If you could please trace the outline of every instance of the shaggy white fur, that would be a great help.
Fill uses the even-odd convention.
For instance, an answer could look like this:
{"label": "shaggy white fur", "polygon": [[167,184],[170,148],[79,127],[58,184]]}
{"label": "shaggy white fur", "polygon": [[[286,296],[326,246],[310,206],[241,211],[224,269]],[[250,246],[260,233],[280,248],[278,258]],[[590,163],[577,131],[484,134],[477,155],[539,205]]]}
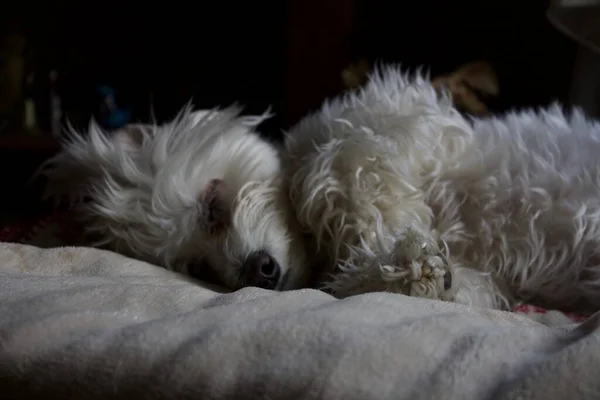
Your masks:
{"label": "shaggy white fur", "polygon": [[436,92],[425,75],[409,76],[390,66],[375,74],[365,89],[337,98],[287,132],[284,148],[278,152],[251,132],[262,117],[240,117],[231,109],[195,116],[188,110],[166,126],[131,126],[111,137],[92,125],[88,136],[73,134],[62,152],[45,167],[53,189],[72,194],[75,172],[90,201],[83,214],[90,218],[89,228],[116,247],[167,266],[193,265],[196,259],[207,261],[227,285],[234,289],[254,281],[247,278],[247,258],[259,250],[268,253],[282,269],[274,289],[305,287],[309,275],[319,269],[321,283],[339,297],[370,291],[385,290],[491,307],[509,307],[522,300],[559,308],[600,308],[600,160],[600,126],[576,111],[566,116],[557,105],[541,111],[531,110],[488,119],[467,120],[457,112],[448,96]]}

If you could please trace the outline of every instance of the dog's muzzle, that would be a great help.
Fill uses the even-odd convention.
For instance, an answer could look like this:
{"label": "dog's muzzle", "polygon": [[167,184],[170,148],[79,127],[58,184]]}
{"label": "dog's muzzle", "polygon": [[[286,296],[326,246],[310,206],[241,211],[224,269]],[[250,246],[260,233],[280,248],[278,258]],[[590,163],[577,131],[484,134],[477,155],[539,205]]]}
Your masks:
{"label": "dog's muzzle", "polygon": [[248,256],[244,263],[243,268],[247,285],[253,286],[266,289],[272,289],[276,288],[281,276],[281,270],[279,265],[276,260],[264,251],[257,251]]}

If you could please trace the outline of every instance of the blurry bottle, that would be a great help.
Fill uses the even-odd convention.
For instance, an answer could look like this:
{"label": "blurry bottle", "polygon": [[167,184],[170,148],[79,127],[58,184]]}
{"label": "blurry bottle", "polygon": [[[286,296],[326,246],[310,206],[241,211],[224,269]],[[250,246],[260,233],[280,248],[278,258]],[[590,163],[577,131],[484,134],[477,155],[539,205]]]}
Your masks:
{"label": "blurry bottle", "polygon": [[34,98],[34,82],[35,76],[33,72],[26,76],[25,84],[23,92],[24,98],[23,121],[23,127],[26,133],[34,135],[38,133],[37,114],[36,106]]}

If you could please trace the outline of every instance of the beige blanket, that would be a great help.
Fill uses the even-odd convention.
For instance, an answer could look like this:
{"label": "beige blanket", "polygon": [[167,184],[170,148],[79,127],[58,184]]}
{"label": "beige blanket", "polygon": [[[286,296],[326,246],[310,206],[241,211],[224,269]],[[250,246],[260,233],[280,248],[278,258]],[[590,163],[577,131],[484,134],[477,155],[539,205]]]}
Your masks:
{"label": "beige blanket", "polygon": [[156,267],[99,250],[72,248],[45,250],[22,245],[0,244],[0,398],[15,399],[38,394],[38,398],[99,399],[409,399],[600,399],[600,347],[599,318],[595,316],[580,326],[548,327],[516,314],[473,309],[451,304],[388,294],[369,294],[341,300],[310,290],[276,293],[251,288],[223,295],[194,281]]}

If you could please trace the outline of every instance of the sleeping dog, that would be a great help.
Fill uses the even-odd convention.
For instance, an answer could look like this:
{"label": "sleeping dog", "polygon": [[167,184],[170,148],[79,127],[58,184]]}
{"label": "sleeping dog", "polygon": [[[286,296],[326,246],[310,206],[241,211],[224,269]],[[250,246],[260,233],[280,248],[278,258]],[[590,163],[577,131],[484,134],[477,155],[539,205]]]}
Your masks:
{"label": "sleeping dog", "polygon": [[455,109],[449,96],[436,90],[426,76],[407,74],[391,66],[376,72],[364,88],[329,102],[287,132],[281,149],[261,139],[254,130],[266,116],[243,116],[234,108],[196,112],[187,107],[175,120],[163,125],[132,125],[110,135],[92,123],[86,135],[71,131],[60,153],[44,166],[51,194],[81,200],[79,210],[91,237],[117,251],[192,275],[211,269],[230,290],[248,286],[287,291],[316,284],[339,297],[374,291],[387,291],[496,308],[509,308],[522,300],[559,308],[600,307],[600,125],[575,111],[567,116],[558,106],[480,119],[466,119]]}

